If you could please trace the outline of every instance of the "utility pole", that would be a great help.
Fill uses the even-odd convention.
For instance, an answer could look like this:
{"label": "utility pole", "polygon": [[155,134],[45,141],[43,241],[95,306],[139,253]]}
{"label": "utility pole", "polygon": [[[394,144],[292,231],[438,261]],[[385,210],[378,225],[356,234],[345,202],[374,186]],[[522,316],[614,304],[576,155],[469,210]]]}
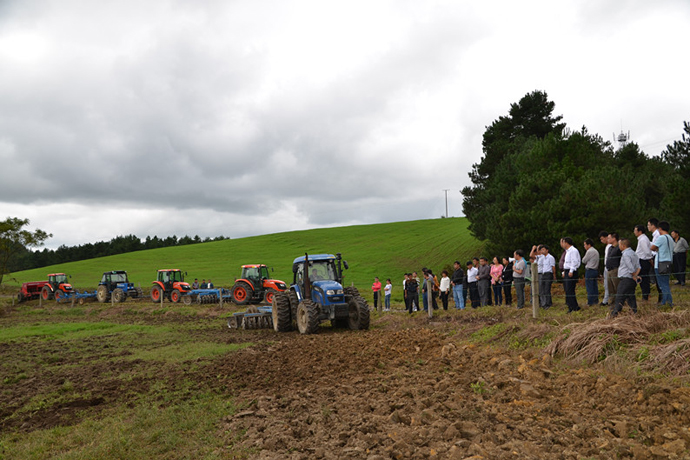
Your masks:
{"label": "utility pole", "polygon": [[448,218],[448,191],[451,189],[443,189],[443,190],[445,193],[445,217]]}

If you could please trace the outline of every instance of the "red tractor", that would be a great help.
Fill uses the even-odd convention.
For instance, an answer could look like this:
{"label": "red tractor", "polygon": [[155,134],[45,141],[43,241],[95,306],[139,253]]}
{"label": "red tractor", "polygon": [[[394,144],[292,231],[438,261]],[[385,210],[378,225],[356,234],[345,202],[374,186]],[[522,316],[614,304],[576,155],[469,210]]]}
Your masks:
{"label": "red tractor", "polygon": [[235,283],[231,290],[232,299],[236,304],[241,305],[249,303],[259,303],[263,301],[271,303],[275,294],[286,290],[287,286],[282,280],[269,279],[269,271],[267,266],[262,264],[242,265],[242,271],[241,278],[235,280]]}
{"label": "red tractor", "polygon": [[182,296],[187,294],[191,289],[190,284],[184,281],[184,273],[178,269],[165,269],[157,271],[157,280],[153,282],[153,286],[151,292],[151,298],[153,302],[161,302],[162,297],[167,297],[171,302],[176,303],[180,302]]}
{"label": "red tractor", "polygon": [[41,294],[41,298],[44,300],[49,300],[54,298],[59,301],[64,296],[68,296],[73,294],[73,287],[68,282],[68,275],[62,273],[48,274],[48,282],[42,287]]}

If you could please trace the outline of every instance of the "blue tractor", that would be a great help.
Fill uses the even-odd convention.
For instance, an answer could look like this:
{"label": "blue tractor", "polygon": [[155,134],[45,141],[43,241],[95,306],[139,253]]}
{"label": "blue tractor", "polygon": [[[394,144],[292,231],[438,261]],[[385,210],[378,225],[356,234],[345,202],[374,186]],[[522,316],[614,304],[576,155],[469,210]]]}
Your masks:
{"label": "blue tractor", "polygon": [[143,293],[141,287],[135,287],[133,283],[129,282],[127,272],[122,270],[115,270],[104,272],[102,278],[96,291],[96,297],[99,303],[103,303],[111,300],[115,303],[123,302],[127,297],[138,298],[143,298]]}
{"label": "blue tractor", "polygon": [[291,331],[296,327],[302,335],[316,333],[321,322],[329,320],[334,327],[347,327],[353,330],[367,330],[370,324],[370,313],[368,305],[355,287],[343,287],[343,266],[346,270],[348,266],[339,253],[335,255],[329,254],[306,255],[293,260],[293,282],[288,291],[276,293],[272,303],[272,319],[274,330],[281,332]]}

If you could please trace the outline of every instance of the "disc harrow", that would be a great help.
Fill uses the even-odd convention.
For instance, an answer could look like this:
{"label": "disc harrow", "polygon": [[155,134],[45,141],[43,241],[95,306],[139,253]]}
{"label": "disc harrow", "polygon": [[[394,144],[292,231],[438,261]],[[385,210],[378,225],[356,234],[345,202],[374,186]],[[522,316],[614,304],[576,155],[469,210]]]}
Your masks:
{"label": "disc harrow", "polygon": [[228,327],[232,329],[256,329],[273,328],[272,310],[272,306],[252,306],[243,312],[237,312],[228,318]]}

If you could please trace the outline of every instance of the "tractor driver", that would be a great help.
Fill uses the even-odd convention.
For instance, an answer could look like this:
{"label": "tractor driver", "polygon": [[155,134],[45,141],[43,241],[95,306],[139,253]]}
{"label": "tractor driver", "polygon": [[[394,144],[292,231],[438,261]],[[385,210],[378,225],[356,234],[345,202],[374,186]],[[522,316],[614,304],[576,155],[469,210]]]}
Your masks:
{"label": "tractor driver", "polygon": [[310,280],[313,281],[321,280],[323,279],[318,273],[316,268],[314,268],[310,277]]}

